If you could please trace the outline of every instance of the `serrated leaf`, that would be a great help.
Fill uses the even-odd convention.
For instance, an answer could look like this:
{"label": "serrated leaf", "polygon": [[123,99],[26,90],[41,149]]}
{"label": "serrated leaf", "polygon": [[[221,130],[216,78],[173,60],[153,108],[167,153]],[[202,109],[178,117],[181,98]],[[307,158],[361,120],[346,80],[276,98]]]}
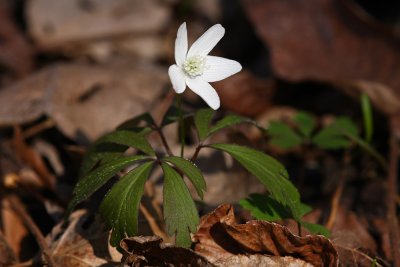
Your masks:
{"label": "serrated leaf", "polygon": [[194,186],[200,198],[203,198],[203,193],[206,189],[206,183],[202,174],[198,167],[192,162],[189,160],[185,159],[181,157],[173,156],[168,156],[170,157],[166,157],[162,160],[173,164],[174,165],[182,172],[187,176]]}
{"label": "serrated leaf", "polygon": [[312,133],[315,128],[316,124],[315,120],[309,113],[305,112],[300,112],[295,115],[294,120],[301,134],[305,137],[310,137]]}
{"label": "serrated leaf", "polygon": [[297,215],[295,219],[293,215],[288,207],[282,204],[270,196],[265,194],[251,194],[249,197],[240,201],[240,205],[244,208],[250,211],[252,216],[260,220],[275,221],[286,219],[293,219],[298,220],[306,214],[312,210],[311,207],[299,201],[296,206]]}
{"label": "serrated leaf", "polygon": [[313,137],[312,141],[318,146],[324,149],[338,149],[347,148],[351,143],[344,133],[346,132],[349,135],[354,136],[358,136],[358,131],[357,127],[350,119],[345,117],[341,117],[336,119],[333,123],[329,125],[324,128]]}
{"label": "serrated leaf", "polygon": [[70,212],[79,203],[90,196],[108,181],[112,177],[118,172],[124,168],[134,163],[142,160],[146,160],[151,159],[147,156],[131,156],[127,157],[123,157],[112,160],[102,165],[90,172],[79,180],[74,189],[72,199],[69,204],[68,209]]}
{"label": "serrated leaf", "polygon": [[190,247],[191,241],[190,232],[194,233],[199,222],[199,218],[197,210],[193,200],[187,187],[179,173],[166,163],[162,163],[162,167],[164,174],[163,202],[164,212],[164,217],[168,234],[171,235],[176,234],[176,245],[184,247]]}
{"label": "serrated leaf", "polygon": [[128,147],[122,145],[110,143],[102,143],[101,137],[100,139],[90,146],[87,151],[83,159],[79,172],[78,176],[80,179],[92,170],[96,166],[104,163],[109,161],[123,156],[124,151],[126,151]]}
{"label": "serrated leaf", "polygon": [[256,124],[255,122],[247,118],[236,115],[229,115],[225,117],[217,122],[214,126],[209,129],[209,131],[208,135],[214,134],[214,133],[227,127],[243,123],[249,123]]}
{"label": "serrated leaf", "polygon": [[261,220],[273,221],[277,221],[288,218],[291,218],[290,210],[274,199],[267,195],[255,194],[251,194],[248,198],[240,200],[239,204],[244,208],[249,211],[254,218]]}
{"label": "serrated leaf", "polygon": [[138,134],[134,132],[127,130],[117,130],[108,134],[102,138],[102,142],[105,143],[109,142],[127,146],[135,148],[142,151],[147,154],[151,156],[155,156],[155,152],[148,141],[147,140],[142,134]]}
{"label": "serrated leaf", "polygon": [[[142,151],[152,152],[152,147],[148,144],[146,145],[147,140],[144,140],[144,145],[140,145],[141,141],[143,140],[145,135],[152,130],[148,128],[136,128],[130,130],[132,134],[131,138],[138,137],[138,140],[128,140],[125,145],[121,141],[111,142],[113,138],[117,138],[119,137],[109,137],[116,134],[114,132],[120,132],[121,130],[117,130],[113,132],[106,134],[100,138],[90,146],[85,154],[79,173],[79,177],[82,177],[92,170],[95,166],[123,156],[123,152],[127,150],[129,146],[135,145],[139,149],[140,146]],[[122,130],[126,132],[128,130]],[[154,151],[152,153],[154,156]]]}
{"label": "serrated leaf", "polygon": [[202,141],[207,138],[209,132],[210,124],[211,121],[214,114],[214,110],[208,108],[206,109],[200,109],[200,110],[196,112],[194,119],[196,128],[198,133],[199,139]]}
{"label": "serrated leaf", "polygon": [[120,240],[127,236],[133,236],[137,234],[138,230],[138,212],[140,203],[144,190],[144,186],[153,164],[153,162],[148,162],[132,170],[118,181],[105,196],[100,206],[100,212],[105,221],[107,226],[112,229],[112,232],[110,242],[114,247],[119,245]]}
{"label": "serrated leaf", "polygon": [[318,224],[310,223],[302,221],[301,220],[300,224],[311,232],[311,233],[316,234],[320,234],[326,237],[328,237],[330,236],[330,232],[327,228],[322,225]]}
{"label": "serrated leaf", "polygon": [[289,179],[288,174],[283,165],[273,158],[259,151],[246,147],[237,145],[225,144],[212,144],[210,147],[227,152],[244,167],[264,184],[273,198],[282,204],[289,207],[295,219],[299,217],[296,207],[300,201],[300,195],[296,188]]}
{"label": "serrated leaf", "polygon": [[[179,120],[180,119],[179,115],[180,117],[179,109],[175,106],[171,106],[167,111],[164,116],[162,121],[161,126],[165,126],[175,122]],[[190,113],[186,113],[182,111],[183,114],[182,115],[185,120],[187,118],[192,115]]]}
{"label": "serrated leaf", "polygon": [[270,137],[270,143],[279,147],[286,149],[290,149],[295,147],[301,144],[303,140],[297,133],[286,124],[281,122],[271,122],[268,128],[268,134]]}
{"label": "serrated leaf", "polygon": [[150,114],[146,112],[124,122],[117,127],[117,130],[129,130],[136,129],[139,125],[140,123],[145,122],[145,125],[151,127],[155,125],[155,123],[151,115]]}

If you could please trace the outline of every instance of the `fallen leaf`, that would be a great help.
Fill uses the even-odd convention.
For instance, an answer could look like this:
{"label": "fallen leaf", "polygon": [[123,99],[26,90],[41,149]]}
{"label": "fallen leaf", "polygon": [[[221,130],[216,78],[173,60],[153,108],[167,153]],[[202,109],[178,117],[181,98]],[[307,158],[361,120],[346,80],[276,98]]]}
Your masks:
{"label": "fallen leaf", "polygon": [[67,136],[81,143],[87,143],[114,129],[117,125],[130,118],[151,109],[155,104],[163,91],[163,86],[168,81],[166,71],[154,65],[122,63],[118,64],[100,65],[94,66],[82,64],[68,64],[51,66],[16,84],[0,91],[0,125],[14,125],[29,122],[36,119],[45,114],[52,118],[59,129]]}
{"label": "fallen leaf", "polygon": [[37,174],[41,182],[43,187],[47,187],[49,189],[54,190],[56,181],[54,175],[50,173],[44,161],[38,153],[27,144],[26,144],[21,131],[20,127],[14,127],[14,137],[13,139],[14,143],[14,147],[18,158],[22,160],[22,164],[25,164],[34,170]]}
{"label": "fallen leaf", "polygon": [[120,246],[123,250],[123,256],[121,263],[125,266],[189,266],[197,267],[215,266],[209,262],[206,259],[189,249],[162,244],[162,239],[156,236],[139,236],[122,239]]}
{"label": "fallen leaf", "polygon": [[195,251],[203,255],[212,262],[219,262],[236,254],[259,254],[277,256],[292,256],[307,262],[315,266],[335,266],[338,264],[337,259],[337,253],[329,240],[322,236],[316,236],[310,235],[302,237],[293,235],[287,228],[278,224],[261,221],[249,221],[244,224],[237,224],[234,216],[232,207],[229,205],[221,205],[213,212],[203,217],[200,223],[198,233],[194,234],[195,246]]}
{"label": "fallen leaf", "polygon": [[108,242],[109,232],[105,230],[104,226],[97,221],[93,222],[93,218],[86,213],[86,211],[81,210],[77,210],[70,215],[68,222],[67,228],[63,229],[62,222],[54,227],[51,232],[46,238],[50,245],[49,250],[53,259],[57,266],[64,267],[73,266],[80,267],[115,266],[116,263],[111,262]]}
{"label": "fallen leaf", "polygon": [[281,267],[283,266],[304,267],[313,267],[313,265],[302,260],[287,256],[285,257],[271,256],[267,256],[258,254],[254,255],[242,255],[238,254],[240,255],[235,255],[228,258],[220,262],[216,262],[215,265],[219,267],[240,267],[249,266],[247,267],[256,266]]}
{"label": "fallen leaf", "polygon": [[170,16],[170,11],[168,7],[155,0],[140,1],[140,0],[118,0],[110,1],[88,0],[55,1],[49,0],[34,0],[28,2],[26,7],[27,23],[31,35],[40,47],[44,49],[52,49],[74,43],[79,42],[119,36],[134,33],[138,34],[149,33],[156,33],[166,26]]}
{"label": "fallen leaf", "polygon": [[33,58],[34,56],[34,50],[31,44],[27,40],[23,34],[18,28],[14,21],[17,19],[13,15],[15,12],[15,4],[10,1],[2,1],[0,5],[0,64],[10,70],[12,74],[19,78],[24,76],[31,72],[34,66]]}
{"label": "fallen leaf", "polygon": [[26,258],[28,254],[29,256],[34,253],[33,249],[29,246],[23,244],[23,240],[30,234],[24,223],[18,214],[12,209],[8,199],[5,197],[1,199],[0,206],[2,230],[4,234],[4,238],[9,245],[12,250],[14,255],[18,255],[19,257]]}
{"label": "fallen leaf", "polygon": [[[385,112],[398,112],[400,108],[399,102],[400,92],[400,51],[398,47],[398,40],[399,36],[395,36],[394,31],[383,31],[381,25],[366,13],[353,1],[317,0],[312,1],[304,0],[281,1],[277,0],[266,1],[252,0],[244,0],[244,7],[258,34],[270,50],[272,67],[277,76],[292,81],[313,80],[331,82],[346,90],[350,88],[367,92],[375,104]],[[374,86],[366,86],[367,82],[372,82]]]}
{"label": "fallen leaf", "polygon": [[9,266],[14,264],[17,262],[17,258],[7,241],[4,236],[2,232],[0,230],[0,255],[2,255],[2,257],[0,257],[0,266]]}
{"label": "fallen leaf", "polygon": [[220,96],[222,105],[226,108],[236,113],[247,116],[254,116],[258,115],[271,106],[272,98],[275,91],[275,85],[273,81],[258,78],[248,71],[241,71],[241,72],[229,78],[214,84],[214,85]]}

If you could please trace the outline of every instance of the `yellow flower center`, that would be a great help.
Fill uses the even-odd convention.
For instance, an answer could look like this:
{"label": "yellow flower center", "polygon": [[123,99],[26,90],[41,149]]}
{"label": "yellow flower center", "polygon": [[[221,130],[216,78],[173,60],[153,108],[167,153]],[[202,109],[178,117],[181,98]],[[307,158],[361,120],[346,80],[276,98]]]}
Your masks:
{"label": "yellow flower center", "polygon": [[186,60],[183,65],[183,69],[186,74],[192,78],[202,75],[204,71],[206,62],[206,58],[198,55],[197,55],[186,59]]}

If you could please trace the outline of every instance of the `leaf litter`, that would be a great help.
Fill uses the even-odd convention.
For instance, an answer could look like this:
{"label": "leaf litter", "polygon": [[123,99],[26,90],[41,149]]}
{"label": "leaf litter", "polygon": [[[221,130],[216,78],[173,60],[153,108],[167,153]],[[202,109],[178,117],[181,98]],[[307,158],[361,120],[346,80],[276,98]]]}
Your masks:
{"label": "leaf litter", "polygon": [[[394,26],[383,25],[364,11],[355,1],[294,1],[290,5],[286,2],[245,0],[239,6],[237,1],[215,3],[187,5],[179,1],[59,1],[33,0],[0,5],[0,47],[4,48],[0,54],[0,144],[1,204],[0,253],[9,257],[1,257],[0,265],[11,266],[18,264],[37,266],[45,261],[28,224],[7,205],[9,198],[18,198],[46,239],[49,255],[58,266],[114,266],[120,264],[131,266],[182,266],[190,264],[194,266],[334,266],[390,266],[395,260],[391,243],[392,230],[386,218],[388,203],[372,196],[386,196],[387,185],[382,171],[374,161],[359,153],[349,166],[341,163],[343,155],[322,153],[315,148],[282,150],[270,146],[264,133],[244,125],[235,126],[233,131],[225,129],[209,140],[214,143],[228,140],[265,150],[281,160],[288,169],[302,196],[315,209],[307,218],[308,222],[329,224],[332,232],[330,239],[314,235],[295,236],[297,229],[293,222],[283,220],[280,224],[254,220],[245,212],[237,208],[238,219],[233,215],[233,206],[218,204],[228,202],[235,203],[255,192],[264,193],[262,185],[240,167],[217,153],[204,151],[196,163],[204,173],[207,186],[203,202],[196,202],[199,213],[203,216],[197,232],[192,236],[192,250],[175,247],[151,234],[166,230],[161,222],[161,190],[155,177],[144,187],[151,185],[154,196],[144,195],[146,206],[141,207],[139,233],[144,236],[128,237],[121,242],[122,254],[108,245],[109,233],[92,213],[101,200],[96,194],[82,206],[90,211],[76,210],[64,226],[62,219],[75,182],[84,147],[128,118],[149,111],[158,112],[158,102],[167,100],[168,80],[165,67],[173,62],[171,28],[181,23],[181,16],[193,20],[193,36],[220,20],[231,31],[246,32],[244,40],[232,41],[216,54],[237,60],[246,57],[245,71],[215,85],[220,95],[224,113],[230,112],[252,117],[264,127],[277,118],[291,119],[298,113],[297,106],[288,105],[285,87],[289,84],[300,91],[304,80],[315,82],[307,85],[340,94],[344,92],[357,100],[361,91],[367,93],[379,116],[373,139],[377,138],[380,151],[386,152],[388,116],[396,116],[400,107],[399,93],[398,36]],[[315,114],[318,130],[333,113],[351,110],[353,118],[357,118],[358,102],[350,100],[351,105],[341,103],[329,114]],[[184,104],[189,108],[202,106],[194,95],[185,95]],[[338,195],[338,180],[344,168],[348,174],[343,192]],[[165,133],[173,139],[177,128],[172,124]],[[245,50],[241,47],[252,47],[235,58],[229,51]],[[313,102],[325,103],[319,94],[309,96]],[[269,53],[270,61],[260,49],[260,44]],[[157,140],[150,136],[152,143],[159,152]],[[319,104],[311,104],[308,111],[314,110]],[[175,139],[173,151],[180,150]],[[299,97],[297,103],[310,103]],[[154,226],[145,224],[150,219]],[[192,196],[197,188],[191,187]],[[332,200],[339,195],[338,202]]]}

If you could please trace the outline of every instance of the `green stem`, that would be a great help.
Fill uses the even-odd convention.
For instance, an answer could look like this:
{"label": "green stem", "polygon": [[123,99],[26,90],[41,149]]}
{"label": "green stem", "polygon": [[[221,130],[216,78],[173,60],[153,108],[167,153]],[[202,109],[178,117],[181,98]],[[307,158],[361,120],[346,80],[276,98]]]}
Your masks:
{"label": "green stem", "polygon": [[179,131],[181,146],[181,156],[182,158],[184,153],[185,137],[185,131],[183,114],[182,109],[182,96],[181,94],[177,94],[177,104],[179,112]]}

